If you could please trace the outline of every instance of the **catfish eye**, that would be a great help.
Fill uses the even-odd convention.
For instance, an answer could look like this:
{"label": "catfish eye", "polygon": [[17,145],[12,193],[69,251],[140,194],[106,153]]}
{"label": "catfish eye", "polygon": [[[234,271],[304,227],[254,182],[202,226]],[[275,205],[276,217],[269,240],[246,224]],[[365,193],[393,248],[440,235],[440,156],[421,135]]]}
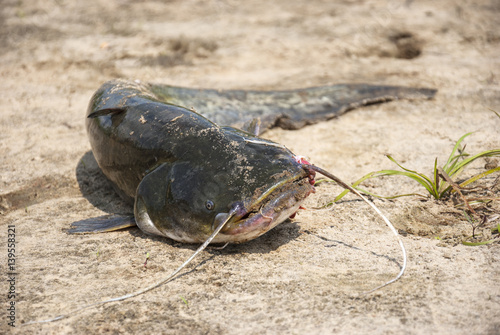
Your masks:
{"label": "catfish eye", "polygon": [[211,210],[213,210],[215,206],[213,202],[211,200],[207,200],[205,203],[205,205],[206,209]]}

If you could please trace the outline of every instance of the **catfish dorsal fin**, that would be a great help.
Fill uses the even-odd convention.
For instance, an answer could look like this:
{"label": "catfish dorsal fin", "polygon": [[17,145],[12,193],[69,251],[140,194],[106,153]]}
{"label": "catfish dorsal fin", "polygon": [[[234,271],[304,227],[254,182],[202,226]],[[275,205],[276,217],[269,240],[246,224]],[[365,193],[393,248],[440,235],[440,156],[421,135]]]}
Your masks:
{"label": "catfish dorsal fin", "polygon": [[126,107],[123,107],[119,108],[109,108],[101,109],[94,111],[87,116],[89,118],[94,118],[105,115],[116,115],[122,113],[126,111]]}
{"label": "catfish dorsal fin", "polygon": [[259,118],[255,118],[253,119],[248,121],[243,125],[242,130],[248,132],[257,136],[260,134],[261,128],[261,119]]}

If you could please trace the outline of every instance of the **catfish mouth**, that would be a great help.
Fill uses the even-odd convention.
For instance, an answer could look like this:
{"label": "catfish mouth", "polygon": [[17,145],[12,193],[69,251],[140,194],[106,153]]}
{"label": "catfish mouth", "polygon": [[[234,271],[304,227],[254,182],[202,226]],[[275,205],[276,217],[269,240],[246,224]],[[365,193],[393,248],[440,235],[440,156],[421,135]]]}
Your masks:
{"label": "catfish mouth", "polygon": [[225,236],[224,240],[232,242],[244,242],[255,238],[263,234],[296,213],[302,203],[307,196],[314,192],[313,179],[298,175],[281,181],[271,187],[248,206],[249,209],[237,216],[227,224],[220,234]]}

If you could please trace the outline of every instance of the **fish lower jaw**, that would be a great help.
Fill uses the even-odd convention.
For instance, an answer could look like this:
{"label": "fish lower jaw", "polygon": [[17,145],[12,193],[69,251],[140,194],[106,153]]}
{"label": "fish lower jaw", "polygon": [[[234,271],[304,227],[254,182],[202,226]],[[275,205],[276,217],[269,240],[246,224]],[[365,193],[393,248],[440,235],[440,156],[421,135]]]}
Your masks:
{"label": "fish lower jaw", "polygon": [[295,213],[303,203],[303,199],[286,208],[278,212],[273,211],[272,209],[265,211],[261,211],[240,223],[235,227],[220,233],[214,239],[212,243],[242,243],[256,238],[262,235],[287,219]]}
{"label": "fish lower jaw", "polygon": [[314,186],[312,186],[306,178],[298,181],[291,183],[280,189],[278,189],[264,202],[258,210],[254,208],[251,214],[247,217],[236,222],[230,224],[222,230],[214,240],[216,242],[223,243],[227,242],[232,243],[240,243],[254,239],[265,233],[295,214],[304,201],[310,194],[315,192]]}

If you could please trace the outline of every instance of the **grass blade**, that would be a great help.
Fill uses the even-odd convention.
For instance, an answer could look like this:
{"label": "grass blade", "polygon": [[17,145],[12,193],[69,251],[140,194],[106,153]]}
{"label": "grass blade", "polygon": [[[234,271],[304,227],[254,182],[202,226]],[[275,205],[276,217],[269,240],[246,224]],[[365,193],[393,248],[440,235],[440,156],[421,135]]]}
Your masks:
{"label": "grass blade", "polygon": [[449,175],[452,177],[457,174],[466,166],[476,160],[480,158],[495,156],[499,156],[500,154],[500,149],[494,149],[492,150],[488,150],[475,155],[468,158],[464,160],[459,163],[454,167],[454,171],[450,171]]}
{"label": "grass blade", "polygon": [[437,166],[437,159],[436,157],[433,171],[434,173],[434,187],[439,195],[441,195],[440,188],[447,184],[444,183],[440,185],[440,179]]}
{"label": "grass blade", "polygon": [[[428,185],[433,185],[433,183],[431,179],[425,175],[416,171],[408,169],[404,167],[400,164],[393,158],[389,155],[387,155],[388,158],[399,167],[405,171],[411,174],[411,175],[418,176],[422,179],[425,180]],[[400,172],[402,171],[390,170],[382,170],[385,171],[391,171]]]}
{"label": "grass blade", "polygon": [[468,132],[470,133],[467,133],[461,137],[460,138],[456,143],[448,159],[447,163],[443,166],[443,170],[447,172],[449,174],[448,168],[454,159],[455,157],[455,153],[458,149],[461,143],[466,137],[470,136],[473,132]]}
{"label": "grass blade", "polygon": [[497,167],[476,175],[463,182],[460,184],[458,185],[462,188],[486,176],[495,172],[500,171],[500,167]]}
{"label": "grass blade", "polygon": [[[368,179],[385,176],[396,175],[406,176],[416,181],[424,187],[430,194],[434,196],[437,194],[435,189],[433,188],[432,183],[428,177],[424,176],[422,178],[421,174],[411,172],[395,170],[383,170],[369,173],[358,180],[351,185],[359,190],[358,186],[359,184]],[[360,189],[360,191],[373,196],[382,198],[391,199],[406,195],[401,195],[386,197],[379,196],[371,193],[365,190]],[[346,195],[350,190],[345,190],[335,198],[333,202],[336,202]],[[414,193],[416,195],[422,195]],[[413,194],[407,194],[412,196]]]}
{"label": "grass blade", "polygon": [[465,240],[462,241],[462,244],[468,246],[475,246],[486,245],[494,242],[495,240],[491,239],[493,240],[489,240],[480,242],[469,242]]}

